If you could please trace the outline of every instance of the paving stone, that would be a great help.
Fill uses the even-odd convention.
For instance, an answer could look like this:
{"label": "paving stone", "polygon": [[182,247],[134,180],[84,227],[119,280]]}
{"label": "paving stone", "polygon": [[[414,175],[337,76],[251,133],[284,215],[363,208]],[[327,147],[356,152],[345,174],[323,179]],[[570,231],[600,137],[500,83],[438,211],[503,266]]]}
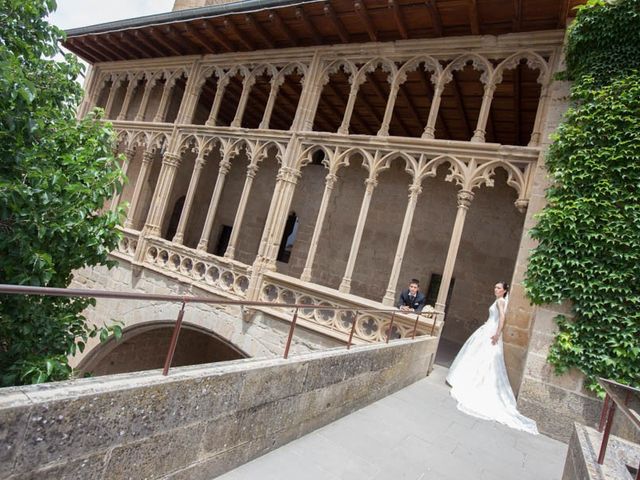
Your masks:
{"label": "paving stone", "polygon": [[[221,477],[220,480],[252,480],[256,479],[299,480],[303,478],[330,480],[345,478],[375,480],[449,480],[465,478],[475,478],[483,480],[560,480],[568,447],[562,443],[542,435],[535,436],[492,422],[480,420],[458,411],[444,380],[447,370],[438,366],[429,377],[330,424]],[[279,476],[264,476],[265,472],[279,471]],[[293,468],[303,464],[305,469]],[[313,476],[323,472],[325,476]]]}

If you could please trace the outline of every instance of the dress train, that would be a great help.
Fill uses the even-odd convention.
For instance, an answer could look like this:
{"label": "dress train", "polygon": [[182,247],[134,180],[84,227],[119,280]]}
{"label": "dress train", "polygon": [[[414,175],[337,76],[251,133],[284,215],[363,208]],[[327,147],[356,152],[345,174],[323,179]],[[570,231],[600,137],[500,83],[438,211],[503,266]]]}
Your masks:
{"label": "dress train", "polygon": [[512,428],[528,432],[534,434],[538,433],[535,421],[523,416],[517,411],[515,398],[509,382],[504,361],[502,337],[494,346],[491,342],[491,338],[496,332],[499,322],[499,313],[496,301],[489,308],[489,318],[465,343],[450,368],[447,378],[447,382],[451,387],[451,394],[458,402],[457,408],[464,413],[483,419],[496,421]]}

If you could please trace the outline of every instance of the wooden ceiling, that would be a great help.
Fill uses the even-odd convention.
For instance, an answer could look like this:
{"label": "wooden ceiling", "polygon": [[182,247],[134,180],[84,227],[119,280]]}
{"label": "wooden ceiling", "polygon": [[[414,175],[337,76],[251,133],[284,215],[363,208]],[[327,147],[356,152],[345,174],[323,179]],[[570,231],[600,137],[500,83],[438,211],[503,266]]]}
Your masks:
{"label": "wooden ceiling", "polygon": [[573,8],[585,0],[335,0],[302,2],[295,4],[282,0],[267,2],[239,2],[218,7],[207,7],[70,30],[64,46],[90,63],[200,54],[214,54],[289,47],[389,41],[466,35],[501,34],[564,28]]}

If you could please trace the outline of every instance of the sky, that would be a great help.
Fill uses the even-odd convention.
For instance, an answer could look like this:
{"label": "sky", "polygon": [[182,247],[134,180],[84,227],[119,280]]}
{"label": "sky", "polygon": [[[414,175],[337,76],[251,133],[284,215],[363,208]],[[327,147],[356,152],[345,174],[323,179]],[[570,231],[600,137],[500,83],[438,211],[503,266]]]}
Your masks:
{"label": "sky", "polygon": [[174,0],[57,0],[58,9],[51,15],[49,21],[62,29],[67,29],[87,26],[119,20],[172,11]]}

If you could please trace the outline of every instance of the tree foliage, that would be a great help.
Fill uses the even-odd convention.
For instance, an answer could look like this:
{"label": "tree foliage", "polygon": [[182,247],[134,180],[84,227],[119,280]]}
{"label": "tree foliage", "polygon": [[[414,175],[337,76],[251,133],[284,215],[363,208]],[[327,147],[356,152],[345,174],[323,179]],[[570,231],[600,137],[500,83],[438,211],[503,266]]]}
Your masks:
{"label": "tree foliage", "polygon": [[[74,116],[83,92],[76,79],[82,68],[74,57],[68,54],[62,61],[53,61],[63,32],[47,23],[45,17],[57,6],[53,0],[0,0],[0,283],[58,287],[68,287],[75,269],[98,264],[111,265],[106,255],[116,247],[119,236],[115,228],[119,220],[118,212],[102,211],[105,201],[122,186],[123,176],[113,152],[113,133],[111,127],[100,120],[98,111],[79,122]],[[72,373],[66,357],[82,349],[88,338],[114,329],[89,326],[81,313],[94,300],[73,298],[0,295],[0,386],[65,379]]]}
{"label": "tree foliage", "polygon": [[554,303],[569,299],[573,306],[574,319],[558,316],[559,331],[547,357],[559,374],[574,366],[586,374],[589,388],[598,391],[596,377],[610,378],[626,384],[640,386],[640,53],[640,0],[627,0],[607,3],[591,1],[578,13],[568,39],[566,77],[572,79],[571,106],[556,134],[547,157],[547,169],[554,182],[546,194],[548,204],[541,213],[531,235],[540,242],[529,260],[526,283],[528,294],[535,303]]}

